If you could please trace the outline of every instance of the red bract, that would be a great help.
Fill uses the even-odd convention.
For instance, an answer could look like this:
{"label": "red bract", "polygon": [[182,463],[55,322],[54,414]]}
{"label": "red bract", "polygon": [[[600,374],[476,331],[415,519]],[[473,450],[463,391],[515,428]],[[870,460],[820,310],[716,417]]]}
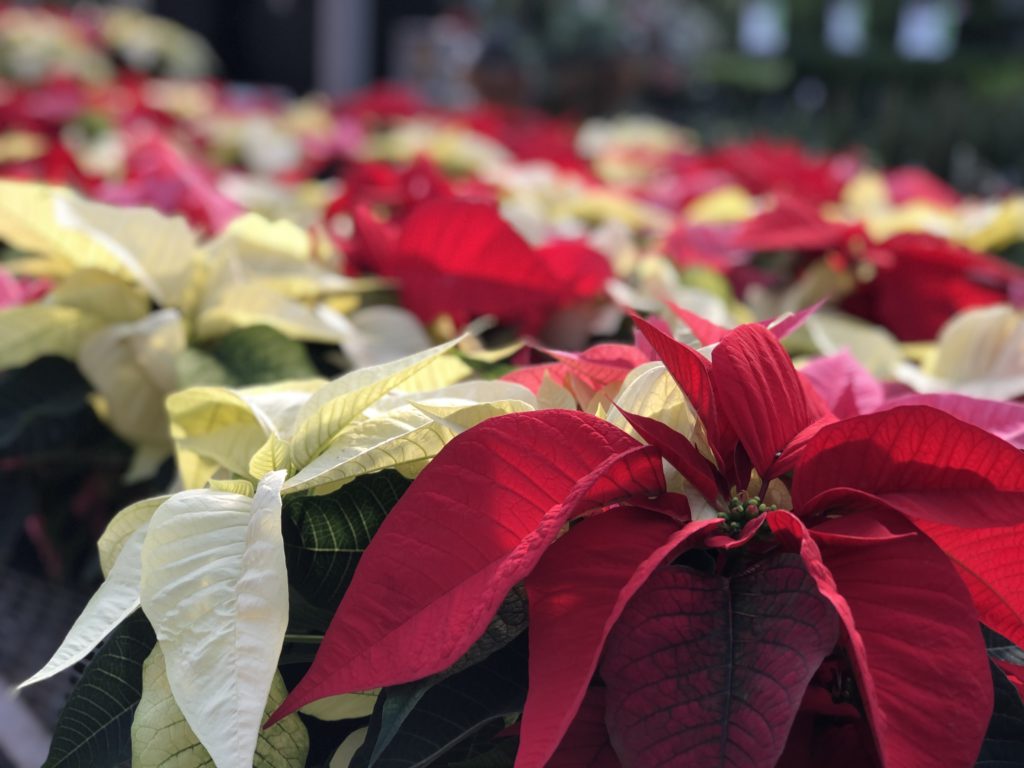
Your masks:
{"label": "red bract", "polygon": [[878,267],[877,275],[846,301],[844,306],[847,310],[886,327],[903,340],[929,340],[934,338],[945,321],[960,309],[1005,301],[1024,284],[1024,270],[1007,262],[927,234],[904,234],[892,238],[876,247]]}
{"label": "red bract", "polygon": [[[364,556],[312,667],[275,718],[320,697],[423,678],[451,666],[482,633],[507,592],[522,581],[529,597],[530,686],[522,717],[516,768],[583,765],[569,753],[586,750],[597,764],[614,766],[608,743],[623,766],[773,766],[785,755],[786,765],[830,764],[829,745],[840,745],[884,768],[973,766],[992,710],[992,682],[978,617],[1009,638],[1024,638],[1024,606],[1015,565],[1019,531],[1024,530],[1024,456],[996,437],[929,407],[911,406],[839,421],[804,384],[770,330],[754,324],[726,332],[709,360],[642,321],[637,323],[693,405],[710,448],[699,448],[660,422],[627,413],[647,447],[602,420],[579,412],[547,411],[498,417],[457,436],[429,465],[386,519]],[[667,492],[660,459],[664,458],[698,489],[717,516],[694,520],[684,496]],[[786,498],[778,484],[790,484],[791,508],[777,511],[759,497]],[[592,679],[598,668],[607,690],[596,693]],[[1011,544],[997,547],[996,527]],[[810,740],[803,750],[786,742]]]}
{"label": "red bract", "polygon": [[[583,245],[562,243],[539,249],[532,248],[499,215],[494,205],[453,199],[431,199],[415,207],[402,224],[392,250],[374,255],[379,273],[399,281],[403,304],[427,322],[448,313],[460,326],[476,316],[491,314],[526,333],[537,333],[555,310],[598,295],[611,270],[603,256]],[[387,238],[378,238],[375,242],[386,243]]]}
{"label": "red bract", "polygon": [[749,190],[758,194],[769,191],[790,193],[812,203],[820,203],[838,199],[842,186],[857,169],[857,160],[849,155],[816,156],[808,154],[797,144],[756,139],[750,142],[730,145],[717,150],[710,158],[714,163],[727,170]]}

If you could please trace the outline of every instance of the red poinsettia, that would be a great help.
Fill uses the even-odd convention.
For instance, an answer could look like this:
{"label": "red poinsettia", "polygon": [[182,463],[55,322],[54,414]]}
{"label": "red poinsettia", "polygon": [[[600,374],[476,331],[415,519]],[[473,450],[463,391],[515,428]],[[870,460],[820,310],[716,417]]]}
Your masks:
{"label": "red poinsettia", "polygon": [[[992,710],[992,679],[977,619],[1014,641],[1024,641],[1024,600],[1015,566],[1024,520],[1024,456],[997,437],[932,408],[913,406],[838,421],[801,378],[770,331],[754,324],[726,333],[709,360],[642,321],[637,322],[699,416],[704,431],[695,445],[660,422],[630,414],[627,418],[649,445],[588,414],[557,410],[505,416],[485,422],[455,438],[424,471],[390,514],[368,548],[311,668],[274,718],[324,696],[417,680],[452,666],[480,636],[510,588],[524,581],[529,599],[530,686],[521,722],[518,768],[583,765],[583,753],[608,766],[810,766],[850,761],[899,768],[973,766]],[[662,458],[677,469],[704,499],[694,505],[666,488]]]}
{"label": "red poinsettia", "polygon": [[446,313],[460,326],[477,316],[489,314],[527,334],[539,332],[556,310],[599,296],[611,271],[605,258],[581,241],[556,241],[536,248],[527,243],[500,215],[493,204],[440,196],[420,202],[399,224],[380,222],[367,209],[358,209],[354,215],[359,260],[374,272],[398,280],[403,304],[427,323]]}

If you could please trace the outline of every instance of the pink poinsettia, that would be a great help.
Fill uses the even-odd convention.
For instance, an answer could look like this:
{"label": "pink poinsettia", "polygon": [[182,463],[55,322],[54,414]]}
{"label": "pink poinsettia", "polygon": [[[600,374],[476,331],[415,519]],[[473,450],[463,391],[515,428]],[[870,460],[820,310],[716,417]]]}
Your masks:
{"label": "pink poinsettia", "polygon": [[[494,418],[454,438],[403,496],[368,547],[311,669],[273,719],[324,696],[417,680],[450,667],[482,633],[507,592],[522,580],[530,602],[530,674],[516,766],[581,765],[572,755],[588,749],[600,765],[773,766],[784,756],[794,767],[817,755],[857,754],[880,766],[973,766],[992,710],[992,679],[977,619],[1012,639],[1024,640],[1024,602],[1013,574],[999,574],[1014,550],[991,544],[1024,529],[1024,455],[995,436],[930,407],[912,406],[839,420],[795,370],[770,330],[746,325],[725,334],[709,360],[641,321],[640,327],[690,401],[704,428],[701,447],[648,417],[627,415],[648,446],[605,422],[577,411],[545,411]],[[662,458],[689,481],[715,514],[695,519],[685,498],[666,490]],[[592,686],[598,669],[603,691]]]}

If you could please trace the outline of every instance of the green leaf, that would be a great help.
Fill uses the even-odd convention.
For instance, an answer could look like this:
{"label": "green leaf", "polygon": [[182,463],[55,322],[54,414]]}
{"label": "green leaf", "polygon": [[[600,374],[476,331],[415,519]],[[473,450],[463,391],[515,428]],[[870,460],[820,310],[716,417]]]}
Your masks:
{"label": "green leaf", "polygon": [[482,728],[495,720],[521,711],[525,700],[527,684],[527,643],[524,635],[481,662],[457,674],[434,683],[428,680],[385,689],[371,719],[366,743],[357,755],[353,765],[380,768],[414,768],[425,766],[462,743]]}
{"label": "green leaf", "polygon": [[230,387],[238,385],[238,381],[225,365],[213,355],[203,350],[193,347],[188,347],[180,354],[175,362],[175,370],[179,389],[200,386],[217,386]]}
{"label": "green leaf", "polygon": [[118,627],[88,665],[60,715],[44,768],[103,768],[117,765],[131,756],[130,730],[133,716],[142,692],[142,665],[156,643],[154,633],[141,611],[136,611]]}
{"label": "green leaf", "polygon": [[1015,687],[995,664],[990,662],[994,686],[994,704],[993,713],[976,764],[976,768],[1011,768],[1024,764],[1024,705]]}
{"label": "green leaf", "polygon": [[278,331],[266,326],[254,326],[230,332],[213,345],[212,353],[239,384],[245,385],[271,383],[291,379],[316,378],[319,374],[304,344],[286,337]]}
{"label": "green leaf", "polygon": [[72,362],[54,357],[43,357],[21,368],[0,374],[0,449],[9,449],[19,441],[50,444],[51,440],[56,446],[64,447],[75,433],[75,425],[81,421],[80,415],[89,410],[84,399],[91,389]]}
{"label": "green leaf", "polygon": [[451,768],[513,768],[518,744],[518,740],[506,739],[487,751],[451,764]]}
{"label": "green leaf", "polygon": [[286,560],[290,582],[313,605],[333,612],[338,606],[362,553],[384,518],[411,483],[393,469],[360,477],[331,494],[323,496],[286,496],[284,500],[284,532]]}

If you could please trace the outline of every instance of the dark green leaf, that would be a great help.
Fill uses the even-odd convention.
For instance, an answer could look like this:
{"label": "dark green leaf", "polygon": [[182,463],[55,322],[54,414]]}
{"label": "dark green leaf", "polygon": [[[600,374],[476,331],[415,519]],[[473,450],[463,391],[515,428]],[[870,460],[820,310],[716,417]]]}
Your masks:
{"label": "dark green leaf", "polygon": [[180,354],[175,361],[175,369],[177,382],[180,389],[197,386],[220,386],[231,387],[239,384],[235,377],[217,357],[205,351],[190,346]]}
{"label": "dark green leaf", "polygon": [[384,518],[411,483],[393,469],[360,477],[331,494],[320,496],[286,496],[284,504],[284,534],[286,559],[290,582],[312,606],[334,612],[350,580],[361,555]]}
{"label": "dark green leaf", "polygon": [[48,447],[66,447],[81,429],[81,419],[94,420],[84,398],[91,389],[72,362],[56,357],[44,357],[22,368],[0,373],[0,450],[22,453],[44,450]]}
{"label": "dark green leaf", "polygon": [[115,630],[88,665],[60,715],[47,760],[43,768],[104,768],[115,766],[131,756],[130,734],[133,715],[141,697],[142,683],[142,665],[155,644],[155,634],[141,611],[136,611]]}
{"label": "dark green leaf", "polygon": [[994,686],[994,704],[993,713],[975,768],[1016,768],[1024,764],[1024,705],[1015,687],[995,664],[990,662]]}
{"label": "dark green leaf", "polygon": [[507,645],[526,629],[528,622],[528,609],[526,591],[522,584],[518,584],[508,594],[484,633],[450,669],[438,675],[434,679],[451,676],[480,662]]}
{"label": "dark green leaf", "polygon": [[521,711],[525,701],[527,682],[527,638],[522,636],[474,666],[437,682],[423,681],[385,689],[371,719],[366,743],[354,760],[353,765],[380,768],[415,768],[428,765],[466,740],[493,721]]}
{"label": "dark green leaf", "polygon": [[255,326],[231,332],[216,342],[211,352],[229,372],[239,384],[248,385],[270,383],[291,379],[315,377],[319,374],[304,344],[286,337],[279,332],[267,326]]}
{"label": "dark green leaf", "polygon": [[518,739],[506,738],[498,742],[488,741],[486,751],[478,752],[450,764],[452,768],[513,768],[518,745]]}

